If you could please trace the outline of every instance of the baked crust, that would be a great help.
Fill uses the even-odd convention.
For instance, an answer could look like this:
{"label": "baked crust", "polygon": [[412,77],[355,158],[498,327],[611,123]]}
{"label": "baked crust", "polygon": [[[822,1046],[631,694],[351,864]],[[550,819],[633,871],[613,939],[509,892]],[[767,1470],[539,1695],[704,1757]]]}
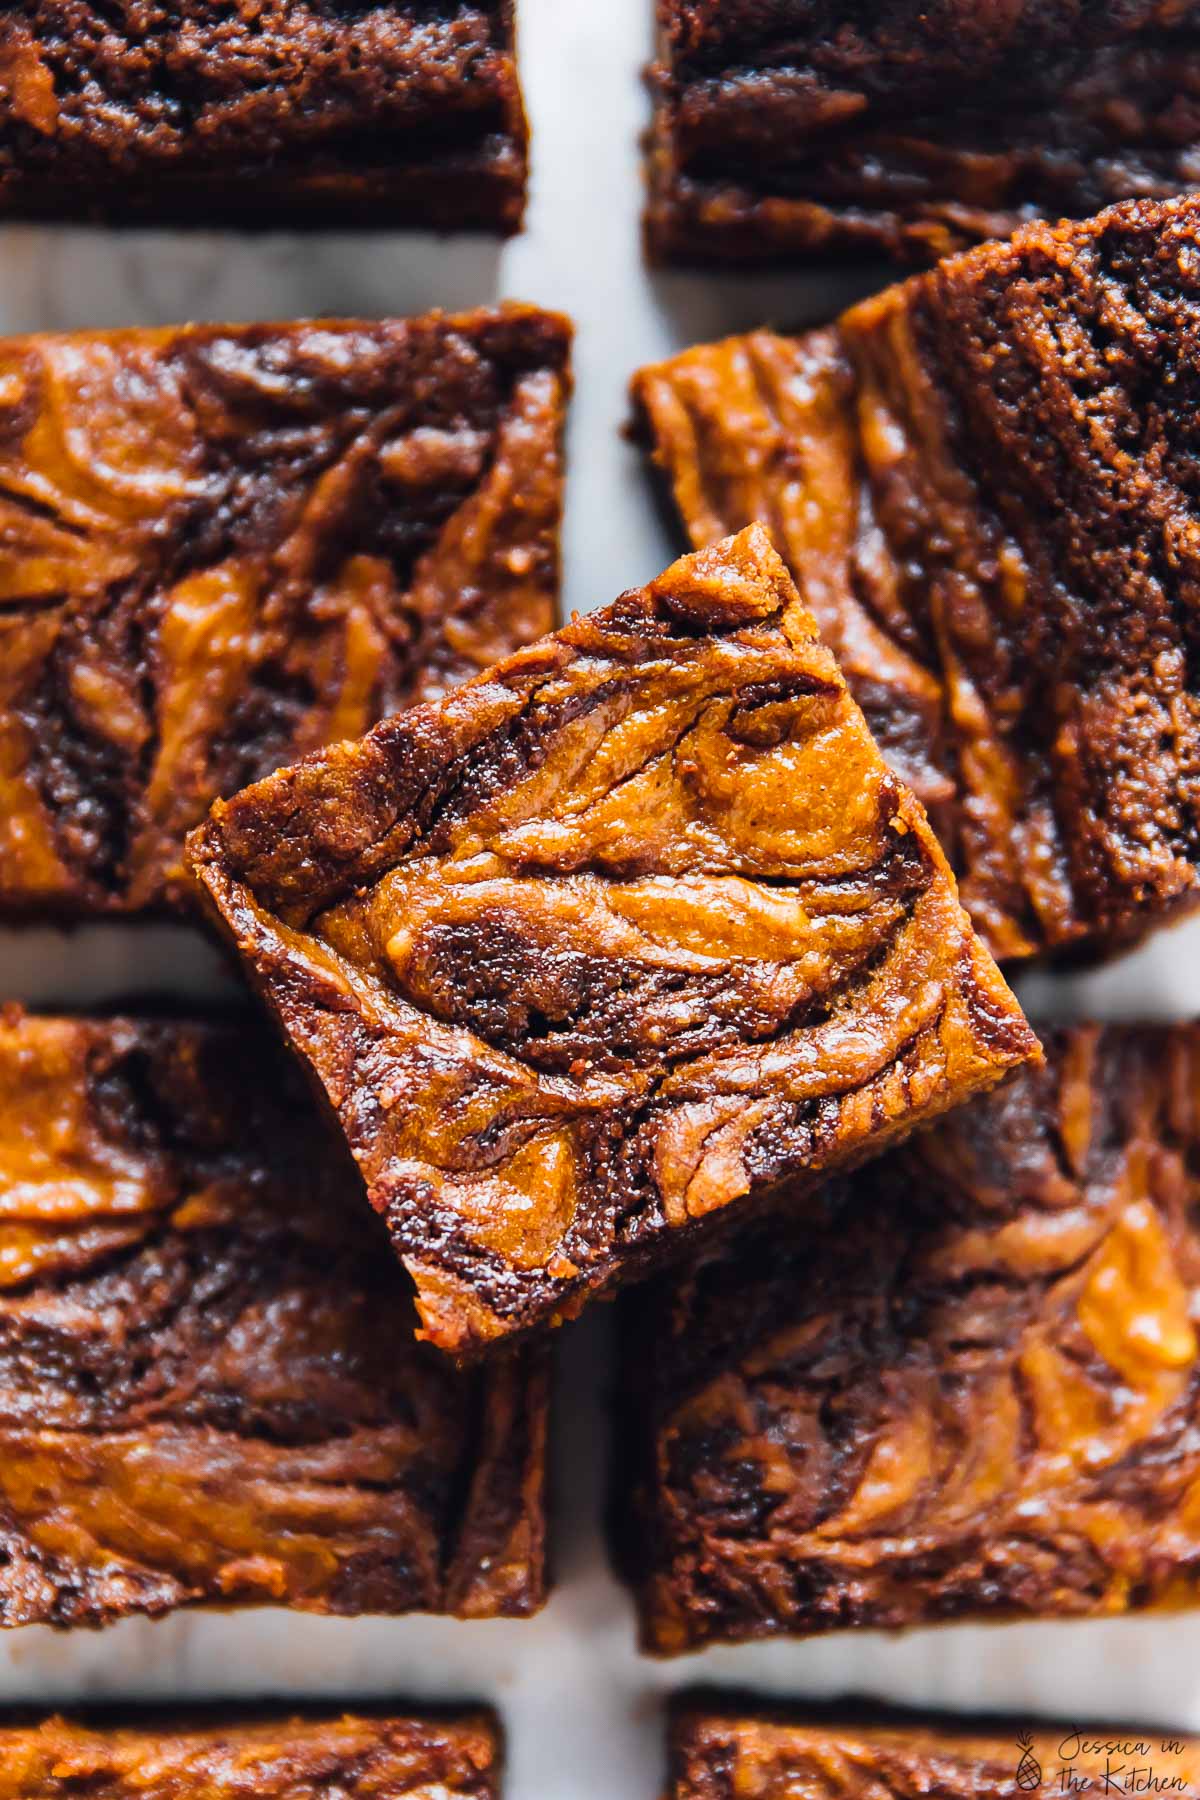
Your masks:
{"label": "baked crust", "polygon": [[427,1611],[474,1617],[535,1612],[545,1596],[544,1522],[546,1371],[536,1348],[464,1376],[415,1340],[411,1292],[360,1196],[355,1169],[283,1056],[251,1025],[29,1017],[10,1007],[0,1026],[0,1625],[92,1626],[194,1604],[271,1604],[339,1614]]}
{"label": "baked crust", "polygon": [[386,1800],[426,1800],[435,1793],[449,1800],[498,1800],[502,1756],[499,1729],[493,1715],[483,1712],[452,1717],[400,1717],[374,1709],[360,1713],[326,1714],[312,1710],[289,1718],[205,1714],[82,1721],[54,1717],[39,1721],[9,1722],[0,1714],[0,1800],[69,1800],[84,1789],[92,1800],[180,1800],[200,1794],[215,1800],[292,1800],[292,1795],[325,1792],[386,1796]]}
{"label": "baked crust", "polygon": [[997,958],[1114,954],[1200,901],[1200,700],[1195,682],[1193,590],[1200,576],[1194,520],[1194,413],[1200,390],[1200,198],[1117,207],[1082,225],[1031,227],[892,288],[848,311],[835,327],[792,338],[766,330],[695,349],[636,376],[635,398],[693,544],[712,542],[756,518],[767,521],[886,755],[924,801],[958,876],[964,903]]}
{"label": "baked crust", "polygon": [[1083,217],[1124,198],[1176,196],[1200,181],[1200,6],[1190,0],[950,0],[871,0],[658,0],[659,55],[650,75],[656,114],[649,147],[648,247],[656,260],[729,265],[874,255],[922,266],[985,239],[1004,236],[1033,218]]}
{"label": "baked crust", "polygon": [[586,1299],[751,1210],[783,1176],[814,1186],[831,1166],[868,1154],[1037,1053],[1036,1041],[958,904],[952,879],[922,810],[886,767],[766,534],[756,527],[582,619],[430,707],[416,708],[219,804],[189,844],[190,866],[250,975],[326,1093],[416,1286],[425,1334],[455,1353],[576,1313]]}
{"label": "baked crust", "polygon": [[389,0],[365,8],[311,0],[183,0],[166,7],[114,7],[99,0],[16,0],[0,16],[0,217],[193,227],[197,226],[478,229],[505,235],[519,229],[525,202],[528,134],[517,73],[513,0],[431,5]]}
{"label": "baked crust", "polygon": [[826,1193],[830,1222],[822,1232],[764,1231],[674,1283],[654,1283],[629,1300],[623,1323],[624,1393],[618,1548],[637,1595],[645,1647],[672,1655],[720,1642],[852,1628],[900,1628],[962,1619],[1071,1618],[1195,1604],[1200,1578],[1200,1366],[1193,1307],[1200,1276],[1200,1029],[1077,1026],[1046,1034],[1047,1066],[1022,1072]]}
{"label": "baked crust", "polygon": [[160,910],[179,901],[182,840],[214,799],[331,740],[358,735],[389,711],[436,694],[552,628],[556,618],[563,426],[571,328],[560,316],[511,307],[401,321],[179,327],[0,340],[0,913],[79,916]]}

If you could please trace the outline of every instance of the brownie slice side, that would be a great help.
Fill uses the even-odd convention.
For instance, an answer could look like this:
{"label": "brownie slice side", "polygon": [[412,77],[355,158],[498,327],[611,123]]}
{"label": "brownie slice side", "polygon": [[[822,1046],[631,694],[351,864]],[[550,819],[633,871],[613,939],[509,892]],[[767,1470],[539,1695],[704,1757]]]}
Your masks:
{"label": "brownie slice side", "polygon": [[520,225],[525,203],[528,133],[517,72],[513,0],[431,5],[392,0],[370,6],[346,6],[328,0],[198,0],[133,12],[89,0],[20,0],[0,17],[0,217],[167,226],[431,228],[512,234]]}
{"label": "brownie slice side", "polygon": [[1194,1318],[1200,1275],[1199,1115],[1200,1029],[1076,1026],[1047,1035],[1045,1069],[1025,1070],[828,1192],[825,1230],[760,1230],[722,1263],[711,1260],[635,1294],[623,1310],[625,1377],[618,1426],[622,1468],[616,1542],[624,1573],[635,1587],[645,1647],[668,1656],[716,1642],[969,1620],[1100,1616],[1193,1603],[1200,1592],[1200,1545],[1193,1502],[1199,1475],[1200,1362]]}
{"label": "brownie slice side", "polygon": [[1166,1790],[1190,1793],[1200,1785],[1200,1740],[1161,1730],[1120,1725],[1054,1726],[1051,1722],[909,1714],[862,1704],[821,1708],[764,1707],[742,1697],[703,1694],[673,1702],[670,1717],[670,1774],[666,1800],[724,1800],[733,1792],[742,1800],[840,1800],[849,1795],[885,1794],[899,1800],[918,1800],[934,1792],[944,1800],[1001,1800],[1019,1792],[1080,1792],[1113,1790],[1131,1778],[1162,1783]]}
{"label": "brownie slice side", "polygon": [[301,1793],[378,1794],[390,1800],[426,1800],[431,1794],[468,1800],[499,1800],[502,1754],[500,1728],[492,1714],[397,1716],[376,1708],[340,1714],[312,1709],[294,1716],[267,1717],[207,1708],[201,1712],[170,1715],[147,1711],[128,1717],[9,1719],[0,1713],[0,1800],[67,1800],[84,1789],[93,1800],[173,1800],[180,1794],[202,1794],[214,1800],[289,1800]]}
{"label": "brownie slice side", "polygon": [[1033,218],[1082,217],[1126,198],[1169,198],[1200,182],[1200,6],[1168,0],[1023,0],[1003,5],[977,0],[878,0],[873,2],[658,0],[659,52],[650,77],[656,108],[649,146],[648,249],[656,260],[730,265],[875,255],[918,266],[1018,228]]}
{"label": "brownie slice side", "polygon": [[320,1080],[416,1286],[425,1333],[457,1353],[575,1313],[590,1295],[640,1272],[752,1208],[785,1176],[814,1185],[829,1167],[868,1154],[1037,1053],[1036,1041],[961,909],[942,853],[917,802],[887,769],[767,536],[758,528],[690,559],[427,708],[416,708],[223,802],[190,841],[191,869],[296,1051]]}
{"label": "brownie slice side", "polygon": [[358,735],[391,710],[435,695],[552,628],[556,620],[564,410],[570,385],[568,321],[526,306],[401,321],[338,321],[33,336],[0,343],[0,913],[77,916],[155,911],[179,902],[182,840],[213,800],[327,742]]}
{"label": "brownie slice side", "polygon": [[1200,901],[1200,821],[1195,774],[1200,748],[1195,666],[1194,415],[1200,380],[1200,199],[1119,206],[1082,225],[1029,227],[1007,243],[985,246],[851,309],[834,328],[792,338],[765,331],[690,351],[635,378],[635,397],[692,542],[708,543],[758,517],[769,524],[889,759],[925,802],[959,877],[964,902],[997,957],[1115,953]]}
{"label": "brownie slice side", "polygon": [[464,1616],[527,1615],[544,1600],[546,1368],[536,1349],[464,1376],[415,1340],[411,1291],[362,1199],[354,1167],[289,1064],[255,1025],[29,1017],[10,1007],[0,1022],[0,1625],[90,1626],[199,1603],[286,1605],[323,1613],[453,1612]]}

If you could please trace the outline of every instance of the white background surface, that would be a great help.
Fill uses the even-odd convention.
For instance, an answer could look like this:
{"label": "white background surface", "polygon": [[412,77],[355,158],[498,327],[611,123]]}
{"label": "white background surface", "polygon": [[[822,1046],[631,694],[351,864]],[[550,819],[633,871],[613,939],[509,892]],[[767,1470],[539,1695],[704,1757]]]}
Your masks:
{"label": "white background surface", "polygon": [[[179,1614],[154,1624],[135,1621],[102,1634],[9,1633],[0,1644],[0,1697],[53,1705],[81,1697],[404,1696],[494,1700],[510,1729],[510,1800],[653,1800],[661,1777],[660,1699],[666,1691],[702,1679],[804,1697],[859,1691],[900,1701],[1200,1728],[1200,1617],[1027,1627],[948,1628],[892,1640],[865,1634],[731,1650],[660,1666],[635,1656],[631,1608],[606,1569],[600,1529],[606,1457],[607,1308],[563,1336],[557,1428],[555,1534],[558,1587],[548,1610],[531,1624],[312,1619],[279,1613]],[[506,247],[408,237],[247,238],[16,230],[0,233],[0,330],[408,311],[516,297],[567,310],[579,325],[565,544],[567,607],[585,610],[654,575],[677,550],[657,515],[637,452],[621,440],[628,376],[638,365],[698,339],[770,320],[785,324],[820,319],[864,286],[864,278],[792,277],[745,282],[688,274],[651,277],[640,263],[638,138],[647,110],[638,72],[650,53],[650,0],[521,0],[523,73],[534,135],[532,201],[526,234]],[[180,931],[0,934],[0,996],[74,1005],[141,989],[202,993],[222,979],[212,952]],[[1098,977],[1026,983],[1024,997],[1044,1009],[1151,1018],[1200,1013],[1200,926],[1190,926]]]}

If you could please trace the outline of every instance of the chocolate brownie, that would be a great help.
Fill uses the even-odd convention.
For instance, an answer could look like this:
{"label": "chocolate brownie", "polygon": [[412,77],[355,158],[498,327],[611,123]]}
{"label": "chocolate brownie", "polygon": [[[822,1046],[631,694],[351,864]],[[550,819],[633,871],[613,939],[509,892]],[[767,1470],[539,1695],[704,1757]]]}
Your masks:
{"label": "chocolate brownie", "polygon": [[733,265],[869,254],[924,264],[1037,218],[1082,217],[1123,198],[1173,196],[1200,184],[1200,4],[1195,0],[814,0],[658,0],[659,54],[651,74],[657,109],[650,144],[649,250],[656,259]]}
{"label": "chocolate brownie", "polygon": [[1200,578],[1194,419],[1200,402],[1200,198],[1117,207],[1082,225],[1028,227],[1009,242],[982,247],[853,308],[833,328],[791,338],[767,330],[692,350],[636,376],[635,395],[693,543],[705,544],[757,518],[767,521],[886,755],[927,805],[977,928],[1001,960],[1041,954],[1109,955],[1200,901],[1200,694],[1195,673],[1200,640],[1191,589]]}
{"label": "chocolate brownie", "polygon": [[564,413],[571,328],[560,316],[512,307],[402,321],[189,327],[0,340],[0,914],[118,914],[160,908],[179,899],[182,840],[213,801],[317,746],[362,732],[391,710],[430,697],[553,627],[556,611]]}
{"label": "chocolate brownie", "polygon": [[104,0],[9,0],[0,19],[0,217],[192,226],[206,224],[252,227],[417,227],[511,233],[520,226],[525,200],[527,131],[516,67],[513,0],[430,4],[401,0],[348,4],[343,0],[181,0],[176,5],[109,4]]}
{"label": "chocolate brownie", "polygon": [[266,1603],[341,1614],[429,1611],[475,1617],[530,1614],[544,1600],[544,1452],[547,1373],[536,1348],[465,1375],[415,1341],[410,1288],[358,1193],[356,1171],[287,1061],[251,1024],[30,1017],[12,1008],[0,1015],[0,1625],[91,1626],[195,1603]]}
{"label": "chocolate brownie", "polygon": [[950,872],[919,805],[885,766],[766,533],[754,527],[512,658],[438,703],[399,715],[355,745],[333,747],[219,805],[188,845],[192,869],[252,977],[326,1093],[416,1287],[426,1335],[455,1353],[575,1313],[588,1298],[746,1212],[785,1175],[813,1187],[827,1168],[868,1154],[1037,1053],[1036,1040],[958,904]]}
{"label": "chocolate brownie", "polygon": [[870,1713],[866,1708],[766,1709],[738,1700],[713,1696],[676,1702],[671,1713],[669,1800],[832,1800],[929,1800],[1010,1800],[1021,1793],[1200,1792],[1200,1740],[1166,1731],[1125,1726],[1029,1725],[1013,1720],[972,1720]]}
{"label": "chocolate brownie", "polygon": [[1200,1366],[1195,1323],[1200,1282],[1200,1028],[1071,1027],[1048,1034],[1046,1067],[1023,1072],[827,1193],[826,1229],[756,1231],[727,1260],[700,1263],[674,1284],[653,1283],[626,1306],[618,1553],[637,1591],[644,1644],[665,1655],[707,1644],[852,1627],[893,1628],[951,1620],[1106,1615],[1200,1599]]}
{"label": "chocolate brownie", "polygon": [[232,1715],[224,1721],[210,1712],[172,1717],[145,1714],[127,1723],[97,1718],[92,1723],[53,1717],[38,1721],[0,1722],[0,1800],[73,1800],[85,1792],[89,1800],[258,1800],[296,1800],[304,1794],[362,1800],[499,1800],[502,1753],[498,1725],[488,1712],[454,1718],[393,1716],[373,1709],[361,1714],[309,1713],[295,1717],[255,1718]]}

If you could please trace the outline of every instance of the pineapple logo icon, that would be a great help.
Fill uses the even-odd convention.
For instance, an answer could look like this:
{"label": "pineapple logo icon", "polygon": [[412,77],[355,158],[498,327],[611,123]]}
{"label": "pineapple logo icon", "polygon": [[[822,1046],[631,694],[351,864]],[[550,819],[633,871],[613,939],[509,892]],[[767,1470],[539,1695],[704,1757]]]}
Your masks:
{"label": "pineapple logo icon", "polygon": [[1022,1792],[1032,1793],[1041,1786],[1043,1775],[1042,1767],[1034,1754],[1031,1735],[1027,1732],[1021,1732],[1016,1741],[1022,1753],[1016,1772],[1016,1785]]}

